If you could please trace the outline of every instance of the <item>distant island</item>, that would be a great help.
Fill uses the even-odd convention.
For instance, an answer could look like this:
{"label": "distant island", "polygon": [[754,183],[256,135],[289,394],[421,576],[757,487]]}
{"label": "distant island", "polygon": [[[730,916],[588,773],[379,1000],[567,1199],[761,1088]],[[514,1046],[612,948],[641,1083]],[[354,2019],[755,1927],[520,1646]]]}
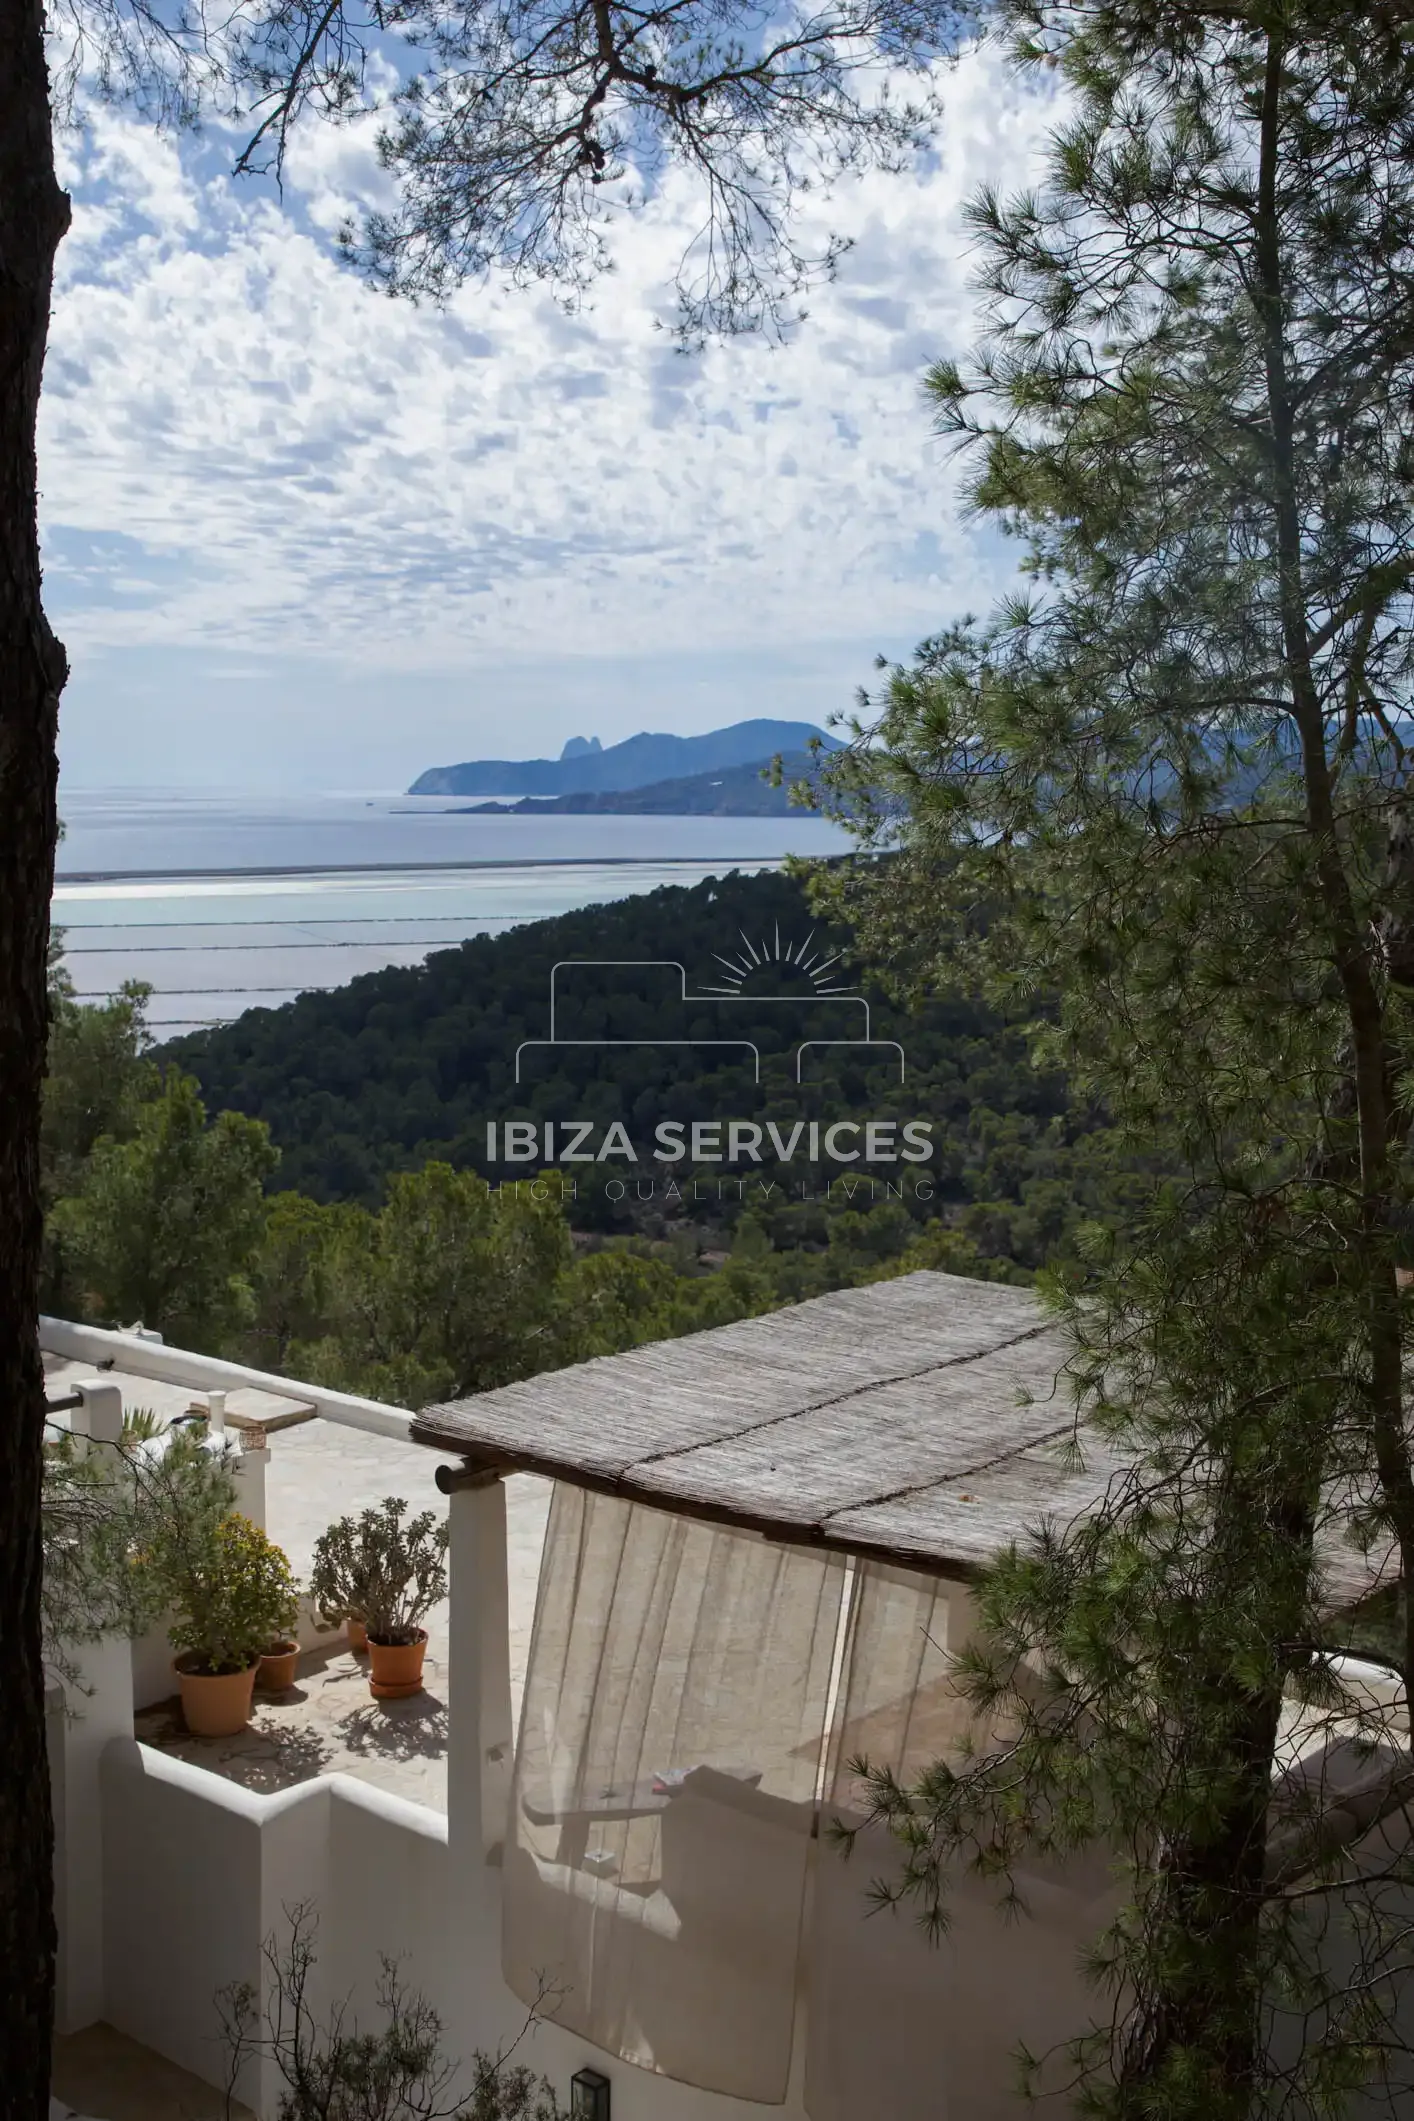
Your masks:
{"label": "distant island", "polygon": [[494,801],[459,807],[452,815],[646,814],[722,816],[807,816],[790,802],[790,784],[814,778],[818,763],[808,752],[781,753],[783,776],[780,786],[762,778],[770,760],[651,783],[639,788],[577,791],[551,797],[524,797],[514,801]]}
{"label": "distant island", "polygon": [[471,761],[433,768],[420,775],[407,792],[411,795],[554,797],[642,789],[746,768],[753,774],[775,755],[805,755],[813,741],[832,751],[839,743],[810,723],[755,719],[693,737],[644,732],[605,748],[597,738],[571,737],[559,759]]}

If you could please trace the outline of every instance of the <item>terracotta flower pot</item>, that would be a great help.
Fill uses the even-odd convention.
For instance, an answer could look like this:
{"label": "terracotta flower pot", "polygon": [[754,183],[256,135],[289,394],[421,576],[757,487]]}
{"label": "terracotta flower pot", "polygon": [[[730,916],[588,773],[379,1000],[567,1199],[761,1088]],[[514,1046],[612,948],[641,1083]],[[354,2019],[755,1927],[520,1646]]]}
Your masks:
{"label": "terracotta flower pot", "polygon": [[360,1620],[350,1618],[347,1623],[347,1637],[350,1650],[355,1654],[367,1654],[369,1647],[367,1632],[364,1623]]}
{"label": "terracotta flower pot", "polygon": [[373,1639],[369,1640],[370,1670],[370,1691],[378,1699],[406,1698],[422,1690],[422,1673],[427,1641],[427,1631],[419,1629],[413,1642],[406,1644],[382,1644]]}
{"label": "terracotta flower pot", "polygon": [[294,1685],[299,1649],[296,1641],[287,1640],[263,1655],[260,1661],[256,1683],[263,1691],[280,1692]]}
{"label": "terracotta flower pot", "polygon": [[253,1692],[258,1663],[253,1663],[246,1671],[212,1676],[191,1668],[197,1660],[190,1652],[174,1661],[180,1687],[184,1719],[193,1735],[204,1737],[223,1737],[237,1735],[250,1721]]}

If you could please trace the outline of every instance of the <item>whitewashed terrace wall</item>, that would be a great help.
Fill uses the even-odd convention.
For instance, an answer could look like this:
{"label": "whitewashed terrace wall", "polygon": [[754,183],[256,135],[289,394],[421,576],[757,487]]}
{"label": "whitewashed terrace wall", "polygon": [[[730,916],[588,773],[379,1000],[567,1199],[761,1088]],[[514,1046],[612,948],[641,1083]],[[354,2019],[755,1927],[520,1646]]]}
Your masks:
{"label": "whitewashed terrace wall", "polygon": [[[262,1982],[261,1940],[287,1934],[289,1912],[303,1901],[318,1911],[319,2003],[350,1997],[370,2024],[382,1957],[394,1957],[407,1984],[424,1995],[444,2020],[447,2055],[462,2058],[507,2045],[522,2031],[526,2014],[500,1978],[500,1870],[482,1861],[458,1860],[445,1816],[343,1775],[328,1776],[266,1798],[196,1767],[128,1741],[111,1740],[103,1757],[103,1887],[107,2020],[210,2083],[220,2083],[224,2059],[213,1998],[232,1982]],[[566,2098],[571,2073],[588,2063],[611,2076],[615,2121],[761,2121],[805,2121],[798,2097],[770,2109],[696,2090],[638,2071],[542,2021],[516,2053]],[[280,2081],[269,2065],[247,2073],[235,2089],[267,2121],[276,2113]]]}
{"label": "whitewashed terrace wall", "polygon": [[[395,1958],[408,1987],[423,1994],[442,2018],[449,2058],[501,2050],[523,2033],[527,2013],[500,1976],[500,1842],[504,1829],[511,1733],[506,1600],[504,1492],[498,1484],[452,1497],[449,1813],[435,1812],[343,1775],[324,1776],[268,1797],[133,1740],[133,1657],[126,1643],[99,1644],[81,1654],[87,1692],[75,1692],[72,1715],[51,1715],[51,1767],[61,1828],[56,1900],[61,1933],[61,2031],[102,2019],[219,2088],[227,2070],[215,1997],[234,1983],[264,1984],[263,1940],[287,1935],[289,1910],[307,1902],[318,1916],[319,1995],[349,2001],[366,2024],[375,2024],[381,1959]],[[806,2121],[797,2088],[785,2105],[768,2108],[680,2085],[627,2065],[544,2021],[519,2047],[516,2058],[550,2078],[565,2103],[573,2071],[589,2064],[611,2077],[616,2121]],[[275,2121],[281,2082],[269,2063],[247,2068],[234,2090],[265,2121]]]}
{"label": "whitewashed terrace wall", "polygon": [[[133,1741],[133,1682],[151,1666],[164,1694],[171,1690],[168,1646],[101,1643],[81,1653],[88,1692],[77,1694],[69,1717],[51,1694],[49,1737],[57,1822],[56,1907],[60,1932],[59,2029],[70,2032],[101,2018],[215,2086],[226,2078],[215,1995],[234,1982],[263,1986],[262,1941],[286,1933],[290,1908],[308,1902],[319,1918],[319,1992],[374,2022],[381,1957],[397,1958],[406,1984],[424,1995],[442,2018],[449,2057],[500,2049],[522,2032],[526,2014],[500,1976],[500,1843],[504,1830],[511,1739],[504,1494],[498,1484],[452,1496],[448,1812],[444,1815],[338,1774],[266,1797]],[[804,2041],[797,2039],[797,2072],[785,2105],[768,2108],[687,2087],[626,2065],[549,2023],[540,2023],[518,2053],[566,2098],[571,2074],[587,2063],[611,2078],[614,2121],[805,2121],[800,2082]],[[1021,1969],[1010,1931],[986,1941],[996,1972],[973,1983],[1006,2013],[1011,1975]],[[249,2070],[235,2091],[266,2121],[275,2121],[281,2084],[270,2065]],[[91,1436],[112,1427],[112,1386],[94,1382],[84,1420]],[[263,1522],[263,1462],[250,1464],[244,1506]],[[980,2121],[970,2096],[951,2108],[940,2086],[937,2111],[949,2121]]]}

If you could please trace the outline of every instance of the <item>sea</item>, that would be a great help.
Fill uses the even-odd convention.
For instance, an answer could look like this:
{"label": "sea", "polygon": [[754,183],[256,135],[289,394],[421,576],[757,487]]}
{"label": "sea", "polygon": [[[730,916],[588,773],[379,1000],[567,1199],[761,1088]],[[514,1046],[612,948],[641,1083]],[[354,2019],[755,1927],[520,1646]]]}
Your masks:
{"label": "sea", "polygon": [[841,852],[851,843],[844,830],[806,812],[779,819],[645,816],[475,816],[454,798],[348,794],[278,797],[157,791],[92,793],[62,790],[64,830],[52,909],[71,979],[81,1000],[102,1000],[129,979],[150,985],[149,1024],[158,1039],[231,1020],[252,1006],[276,1007],[304,992],[332,989],[363,972],[420,962],[430,951],[586,906],[726,873],[778,869],[790,855]]}

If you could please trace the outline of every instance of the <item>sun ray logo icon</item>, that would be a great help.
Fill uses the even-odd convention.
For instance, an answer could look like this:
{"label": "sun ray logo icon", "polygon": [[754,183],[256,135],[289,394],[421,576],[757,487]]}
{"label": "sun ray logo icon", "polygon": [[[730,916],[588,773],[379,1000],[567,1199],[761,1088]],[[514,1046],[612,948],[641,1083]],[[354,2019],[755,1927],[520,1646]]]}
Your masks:
{"label": "sun ray logo icon", "polygon": [[717,963],[725,968],[728,978],[724,983],[704,987],[703,993],[731,997],[741,996],[746,979],[759,968],[773,964],[787,966],[806,974],[815,993],[822,995],[843,995],[849,991],[840,980],[840,952],[824,954],[813,950],[814,929],[798,947],[787,941],[783,946],[778,922],[774,930],[774,945],[762,938],[759,948],[743,930],[739,930],[744,947],[742,952],[730,957],[714,952]]}

